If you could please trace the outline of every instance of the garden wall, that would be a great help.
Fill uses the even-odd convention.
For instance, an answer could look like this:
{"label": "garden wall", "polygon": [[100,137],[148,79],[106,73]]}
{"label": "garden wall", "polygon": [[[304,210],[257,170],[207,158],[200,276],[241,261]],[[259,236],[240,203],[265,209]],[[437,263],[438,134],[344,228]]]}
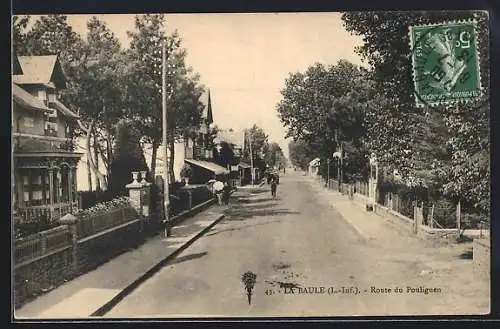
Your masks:
{"label": "garden wall", "polygon": [[[143,220],[133,208],[127,210],[128,214],[135,213],[134,217],[123,223],[123,219],[114,215],[116,211],[111,211],[108,217],[104,214],[100,214],[93,218],[81,219],[69,225],[62,225],[53,229],[35,234],[15,241],[14,293],[16,307],[45,290],[50,289],[77,275],[87,272],[130,248],[136,247],[143,242]],[[76,228],[83,222],[96,224],[96,217],[107,224],[107,229],[96,229],[92,234],[88,234],[89,230],[84,231]],[[115,219],[114,224],[109,218]],[[79,231],[83,236],[78,236]],[[122,209],[118,209],[123,213]]]}
{"label": "garden wall", "polygon": [[143,223],[142,219],[136,219],[105,231],[100,232],[92,236],[78,240],[77,245],[77,273],[85,273],[104,263],[129,249],[138,247],[144,240],[144,235],[142,231]]}

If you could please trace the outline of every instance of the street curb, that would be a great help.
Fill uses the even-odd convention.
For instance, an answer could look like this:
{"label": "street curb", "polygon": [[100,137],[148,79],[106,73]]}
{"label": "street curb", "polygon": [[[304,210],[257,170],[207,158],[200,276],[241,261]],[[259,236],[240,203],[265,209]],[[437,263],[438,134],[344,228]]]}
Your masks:
{"label": "street curb", "polygon": [[102,317],[107,313],[128,295],[134,291],[138,286],[151,277],[163,268],[166,264],[172,260],[179,254],[186,249],[193,243],[224,218],[225,216],[224,214],[220,214],[212,223],[203,229],[199,232],[193,237],[167,256],[162,260],[151,268],[121,291],[113,298],[91,314],[90,317]]}

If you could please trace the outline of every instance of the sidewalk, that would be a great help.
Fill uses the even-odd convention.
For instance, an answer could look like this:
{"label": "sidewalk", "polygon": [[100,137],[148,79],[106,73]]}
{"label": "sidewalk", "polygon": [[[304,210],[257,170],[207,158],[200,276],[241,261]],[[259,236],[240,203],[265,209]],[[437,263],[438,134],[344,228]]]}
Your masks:
{"label": "sidewalk", "polygon": [[[372,212],[367,212],[365,208],[365,203],[359,195],[351,200],[347,195],[343,195],[339,192],[325,187],[323,182],[308,178],[307,180],[313,187],[317,189],[327,202],[348,222],[363,239],[368,240],[391,238],[396,232],[406,234],[411,237],[411,227],[404,223],[398,223]],[[388,228],[393,228],[389,232]]]}
{"label": "sidewalk", "polygon": [[78,277],[66,283],[52,291],[39,297],[33,301],[16,310],[15,315],[17,319],[34,318],[51,319],[74,318],[87,318],[107,304],[113,303],[124,297],[124,293],[128,293],[148,277],[152,275],[162,267],[170,260],[186,248],[223,218],[226,207],[214,205],[192,217],[187,218],[172,229],[172,235],[166,239],[160,234],[149,239],[137,249],[128,251],[112,259],[95,270]]}

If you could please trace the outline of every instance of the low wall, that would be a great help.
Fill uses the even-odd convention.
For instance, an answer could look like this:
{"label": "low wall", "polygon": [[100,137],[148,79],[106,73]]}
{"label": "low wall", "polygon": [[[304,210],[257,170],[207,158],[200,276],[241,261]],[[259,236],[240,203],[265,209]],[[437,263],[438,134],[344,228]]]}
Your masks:
{"label": "low wall", "polygon": [[142,234],[143,223],[143,219],[136,219],[118,226],[85,238],[78,240],[77,253],[77,273],[85,273],[115,257],[131,248],[139,246],[144,240],[144,234]]}
{"label": "low wall", "polygon": [[35,297],[37,294],[60,284],[66,279],[72,277],[72,247],[69,246],[15,266],[14,273],[14,302],[16,307],[19,307],[23,302],[29,298]]}
{"label": "low wall", "polygon": [[374,212],[379,215],[387,219],[396,224],[402,228],[407,229],[409,233],[415,234],[422,235],[426,236],[426,231],[422,231],[420,226],[417,231],[414,220],[392,210],[379,204],[374,204]]}
{"label": "low wall", "polygon": [[[88,223],[94,223],[99,232],[89,235],[85,234],[91,231],[80,231],[77,226],[82,221],[67,225],[62,225],[53,229],[46,231],[15,241],[14,283],[15,306],[17,307],[41,293],[51,289],[76,276],[87,272],[129,249],[137,246],[144,241],[143,226],[144,220],[136,213],[136,217],[125,223],[118,221],[115,226],[104,230],[99,230],[101,225],[90,219],[82,220]],[[109,224],[111,220],[103,220],[105,224]],[[96,218],[101,218],[105,215],[100,215]]]}
{"label": "low wall", "polygon": [[474,270],[475,274],[482,278],[489,280],[490,276],[490,270],[491,250],[490,239],[473,239],[473,256]]}
{"label": "low wall", "polygon": [[458,234],[457,229],[446,229],[432,228],[428,226],[421,223],[417,224],[413,219],[406,216],[379,204],[374,204],[374,212],[379,215],[380,215],[394,223],[395,223],[407,229],[411,233],[416,235],[419,237],[427,239],[430,238],[432,239],[437,238],[445,238],[453,240],[457,238]]}

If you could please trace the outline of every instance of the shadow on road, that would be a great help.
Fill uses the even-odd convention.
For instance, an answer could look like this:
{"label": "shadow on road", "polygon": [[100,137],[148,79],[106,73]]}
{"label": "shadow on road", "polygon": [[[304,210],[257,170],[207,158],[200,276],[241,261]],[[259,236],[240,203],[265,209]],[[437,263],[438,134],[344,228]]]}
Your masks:
{"label": "shadow on road", "polygon": [[233,203],[240,204],[257,204],[264,203],[272,201],[276,201],[278,199],[274,199],[270,196],[267,198],[263,198],[255,199],[247,197],[241,197],[231,201],[235,202]]}
{"label": "shadow on road", "polygon": [[207,252],[203,252],[199,253],[189,254],[184,256],[178,257],[172,261],[169,265],[179,264],[180,263],[191,260],[200,258],[205,256],[209,253]]}
{"label": "shadow on road", "polygon": [[252,227],[258,226],[271,224],[280,222],[282,220],[273,220],[266,222],[253,224],[237,227],[230,228],[226,229],[220,229],[222,230],[214,229],[216,230],[212,232],[204,235],[205,236],[211,236],[216,235],[222,233],[234,231],[239,231],[247,228]]}
{"label": "shadow on road", "polygon": [[473,259],[473,251],[471,247],[470,249],[462,253],[458,256],[461,259]]}
{"label": "shadow on road", "polygon": [[291,211],[287,209],[274,208],[272,203],[270,206],[255,205],[239,207],[237,206],[231,209],[228,213],[229,216],[225,219],[228,221],[240,221],[245,220],[256,217],[270,216],[289,215],[296,215],[301,213],[296,211]]}

